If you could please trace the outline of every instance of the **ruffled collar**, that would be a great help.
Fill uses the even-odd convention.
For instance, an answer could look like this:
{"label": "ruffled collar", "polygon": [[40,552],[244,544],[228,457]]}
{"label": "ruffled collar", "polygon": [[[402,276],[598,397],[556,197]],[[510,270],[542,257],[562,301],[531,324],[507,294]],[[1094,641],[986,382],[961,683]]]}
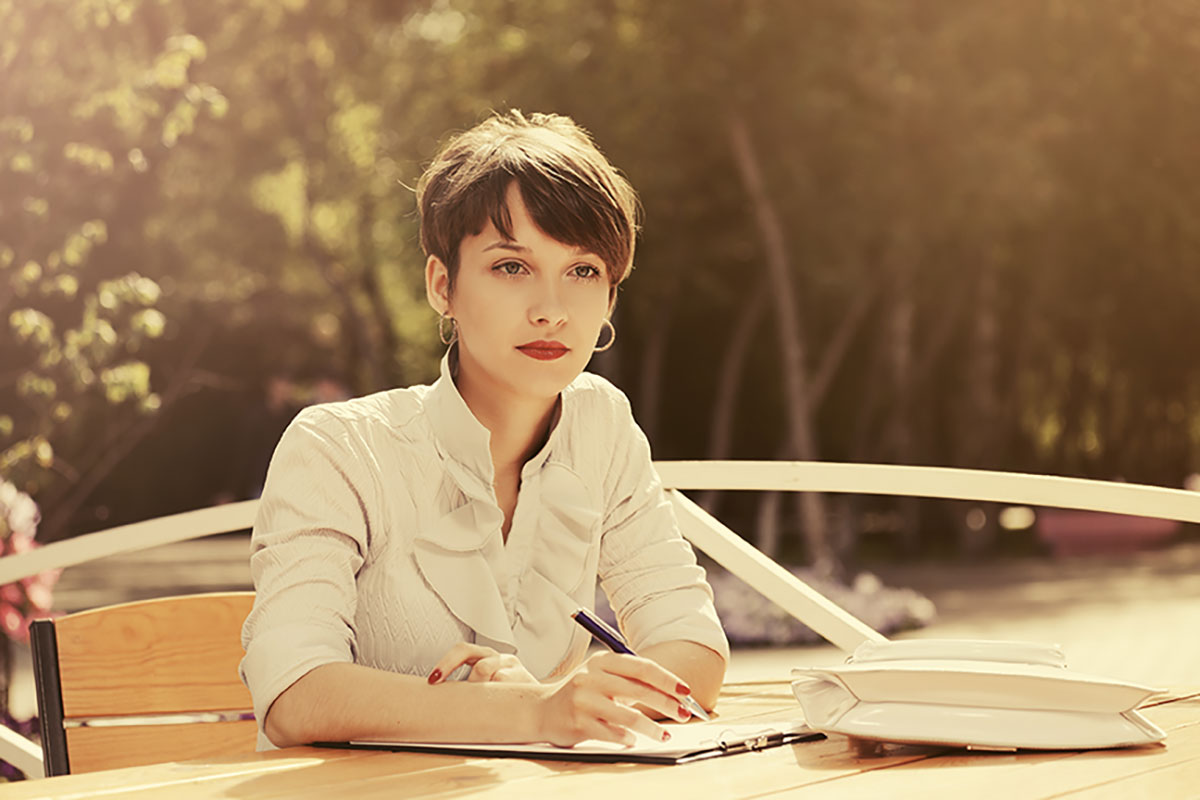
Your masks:
{"label": "ruffled collar", "polygon": [[506,547],[501,534],[503,516],[494,494],[489,431],[475,417],[457,389],[452,376],[456,350],[452,347],[442,359],[440,376],[428,392],[423,405],[448,479],[462,492],[464,500],[414,536],[414,554],[421,572],[452,613],[476,632],[477,641],[504,652],[517,653],[536,676],[544,676],[561,663],[566,650],[580,650],[577,633],[569,615],[579,603],[587,573],[595,574],[601,514],[579,473],[559,460],[547,463],[569,420],[571,386],[560,395],[559,410],[545,445],[523,467],[518,511]]}
{"label": "ruffled collar", "polygon": [[452,354],[457,355],[452,346],[443,357],[440,364],[440,376],[433,384],[424,402],[424,410],[431,425],[435,443],[441,454],[473,478],[472,483],[479,482],[490,489],[494,480],[494,470],[490,453],[490,432],[474,415],[459,392],[452,376]]}

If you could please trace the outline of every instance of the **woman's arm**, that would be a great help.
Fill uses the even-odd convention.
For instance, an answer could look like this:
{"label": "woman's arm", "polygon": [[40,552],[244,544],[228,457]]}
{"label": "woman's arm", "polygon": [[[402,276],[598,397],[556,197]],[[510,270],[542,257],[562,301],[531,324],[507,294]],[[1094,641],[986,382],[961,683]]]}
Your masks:
{"label": "woman's arm", "polygon": [[622,396],[616,395],[619,401],[610,425],[614,446],[604,485],[607,502],[599,564],[599,579],[630,646],[643,657],[651,659],[675,673],[693,688],[695,699],[708,710],[716,703],[728,662],[729,646],[714,608],[712,592],[688,542],[682,537],[672,506],[653,467],[648,441],[635,423]]}
{"label": "woman's arm", "polygon": [[681,678],[692,689],[692,695],[706,710],[711,711],[715,705],[722,685],[727,667],[726,659],[720,654],[706,646],[688,641],[677,640],[652,645],[643,649],[639,655],[654,661]]}
{"label": "woman's arm", "polygon": [[633,730],[663,741],[670,735],[633,705],[645,706],[654,717],[679,719],[676,676],[651,660],[612,653],[596,654],[564,680],[551,684],[504,682],[451,682],[430,684],[428,680],[349,663],[329,663],[314,668],[281,693],[268,711],[262,728],[274,745],[285,747],[317,741],[344,741],[360,739],[486,743],[546,741],[565,746],[587,739],[630,743]]}
{"label": "woman's arm", "polygon": [[312,669],[283,692],[269,709],[263,728],[269,739],[280,748],[318,741],[348,741],[354,739],[388,739],[402,741],[481,742],[537,742],[540,737],[539,703],[549,692],[544,684],[453,682],[431,685],[424,679],[350,663],[330,663]]}

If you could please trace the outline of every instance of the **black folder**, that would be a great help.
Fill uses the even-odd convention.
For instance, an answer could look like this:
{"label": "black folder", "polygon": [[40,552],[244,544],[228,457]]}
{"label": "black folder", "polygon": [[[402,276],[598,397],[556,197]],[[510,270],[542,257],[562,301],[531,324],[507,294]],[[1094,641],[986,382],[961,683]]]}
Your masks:
{"label": "black folder", "polygon": [[639,735],[636,744],[629,746],[597,741],[584,742],[571,747],[560,747],[549,744],[469,744],[358,740],[346,742],[316,742],[313,746],[443,754],[482,758],[523,758],[527,759],[611,763],[680,764],[741,753],[758,751],[789,744],[825,738],[823,734],[813,731],[803,721],[787,724],[723,723],[714,722],[667,726],[673,735],[670,741],[661,743]]}

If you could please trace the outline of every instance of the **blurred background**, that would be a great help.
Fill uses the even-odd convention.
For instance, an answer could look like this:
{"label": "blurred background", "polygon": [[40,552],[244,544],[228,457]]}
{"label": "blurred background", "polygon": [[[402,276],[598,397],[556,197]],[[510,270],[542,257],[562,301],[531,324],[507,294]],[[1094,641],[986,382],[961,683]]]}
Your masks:
{"label": "blurred background", "polygon": [[[1200,214],[1200,5],[1166,0],[920,0],[711,0],[707,2],[504,0],[11,0],[0,3],[0,477],[40,506],[39,542],[258,495],[276,439],[301,406],[434,379],[441,348],[425,298],[412,187],[445,136],[509,107],[571,115],[640,190],[646,217],[635,268],[617,302],[617,345],[591,365],[628,393],[659,458],[809,459],[975,467],[1183,486],[1200,467]],[[1117,520],[1061,520],[1034,510],[932,500],[735,493],[701,498],[710,509],[777,558],[837,578],[874,564],[983,559],[1194,540],[1193,531]]]}
{"label": "blurred background", "polygon": [[[695,0],[0,0],[0,555],[137,520],[258,496],[275,441],[303,406],[433,380],[442,349],[425,299],[412,186],[447,135],[508,107],[571,115],[640,190],[646,217],[635,266],[616,307],[617,345],[591,365],[626,391],[659,459],[808,459],[984,468],[1200,488],[1200,157],[1200,5],[1186,0]],[[1200,616],[1200,537],[1193,526],[1115,516],[888,497],[737,492],[696,496],[728,524],[882,632],[937,622],[930,635],[1062,642],[1076,666],[1165,686],[1194,684]],[[245,533],[182,543],[31,578],[0,589],[0,630],[20,643],[31,617],[131,598],[250,585]],[[734,644],[792,644],[817,638],[736,580],[712,570],[719,611]],[[0,647],[0,709],[7,724],[29,734],[36,726],[27,654]],[[828,649],[737,651],[729,679],[778,678],[794,665],[842,659]]]}

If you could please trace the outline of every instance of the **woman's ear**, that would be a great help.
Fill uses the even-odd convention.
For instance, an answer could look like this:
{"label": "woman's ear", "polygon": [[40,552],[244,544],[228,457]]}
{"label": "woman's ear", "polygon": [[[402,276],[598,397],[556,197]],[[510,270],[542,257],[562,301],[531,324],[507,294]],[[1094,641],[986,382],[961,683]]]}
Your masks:
{"label": "woman's ear", "polygon": [[427,299],[432,308],[440,315],[446,314],[450,307],[450,279],[448,270],[445,264],[435,255],[430,255],[427,260],[425,272]]}

